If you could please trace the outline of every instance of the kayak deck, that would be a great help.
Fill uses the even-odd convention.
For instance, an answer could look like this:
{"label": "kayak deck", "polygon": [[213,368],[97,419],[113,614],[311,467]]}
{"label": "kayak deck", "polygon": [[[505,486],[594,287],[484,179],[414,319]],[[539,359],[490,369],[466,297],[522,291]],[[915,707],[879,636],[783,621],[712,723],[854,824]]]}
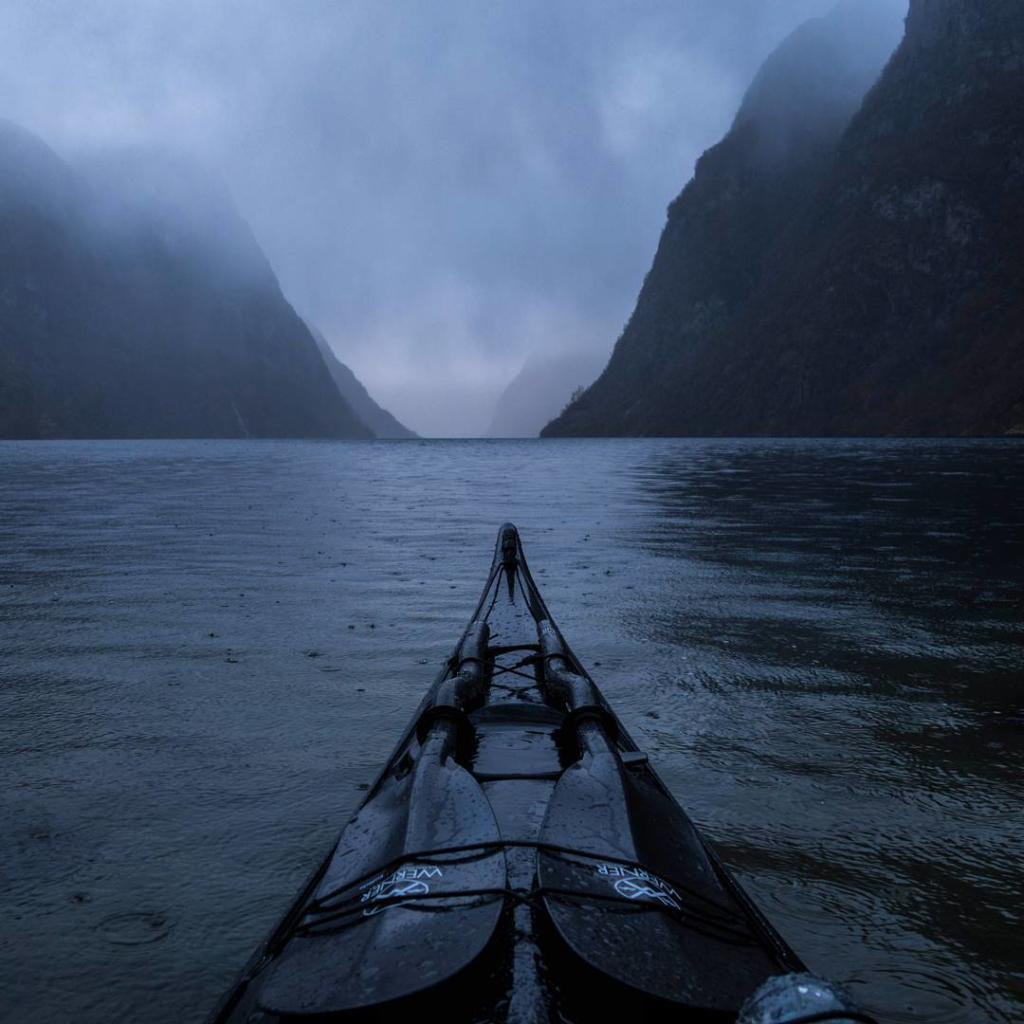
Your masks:
{"label": "kayak deck", "polygon": [[640,1020],[734,1020],[741,1004],[765,979],[803,966],[707,846],[613,713],[556,628],[529,571],[515,527],[501,528],[487,585],[465,632],[364,801],[329,855],[211,1019],[218,1024],[345,1020],[407,1021],[413,1014],[443,1014],[451,1022],[590,1022],[624,1009]]}

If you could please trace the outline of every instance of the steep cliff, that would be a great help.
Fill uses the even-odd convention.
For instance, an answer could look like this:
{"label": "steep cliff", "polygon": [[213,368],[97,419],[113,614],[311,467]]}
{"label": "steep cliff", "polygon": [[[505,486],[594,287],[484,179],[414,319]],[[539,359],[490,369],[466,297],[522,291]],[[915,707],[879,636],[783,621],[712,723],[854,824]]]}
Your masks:
{"label": "steep cliff", "polygon": [[[835,103],[833,120],[818,117],[823,96],[853,98],[852,90],[835,90],[834,67],[826,61],[802,61],[801,53],[843,42],[830,31],[850,9],[792,37],[761,72],[761,85],[791,59],[813,72],[802,94],[793,92],[781,124],[822,125],[808,148],[786,146],[787,133],[771,133],[780,120],[761,117],[756,82],[743,108],[782,145],[782,160],[750,163],[751,146],[742,139],[743,110],[727,140],[703,158],[694,180],[672,208],[655,264],[606,373],[547,433],[734,434],[946,434],[1005,432],[1024,424],[1024,311],[1021,248],[1024,170],[1024,6],[1016,0],[912,0],[904,40],[848,125],[856,103]],[[745,157],[746,179],[721,154],[733,150]]]}
{"label": "steep cliff", "polygon": [[224,190],[192,166],[165,154],[123,153],[73,170],[34,136],[10,124],[0,122],[0,437],[367,437],[370,433],[340,398],[308,329],[284,298],[267,261]]}
{"label": "steep cliff", "polygon": [[584,388],[596,378],[607,362],[607,354],[582,351],[570,351],[562,353],[531,355],[498,399],[487,436],[494,438],[520,438],[537,437],[543,427],[568,404],[573,394]]}
{"label": "steep cliff", "polygon": [[406,427],[389,412],[376,403],[362,383],[348,366],[339,359],[322,333],[315,327],[310,328],[338,390],[351,409],[378,439],[417,439],[417,434]]}

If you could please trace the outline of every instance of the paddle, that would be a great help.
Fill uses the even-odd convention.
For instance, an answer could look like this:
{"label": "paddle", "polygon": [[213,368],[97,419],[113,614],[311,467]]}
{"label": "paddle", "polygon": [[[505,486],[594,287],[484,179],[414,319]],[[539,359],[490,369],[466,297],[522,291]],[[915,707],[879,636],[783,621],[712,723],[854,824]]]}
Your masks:
{"label": "paddle", "polygon": [[579,757],[561,776],[551,797],[541,832],[541,843],[579,854],[542,848],[539,857],[539,880],[548,912],[561,938],[587,965],[647,995],[703,1010],[736,1013],[743,998],[781,968],[762,948],[743,913],[721,882],[691,822],[661,789],[650,772],[627,768],[610,734],[612,721],[587,679],[572,671],[556,633],[538,625],[550,693],[563,696],[569,714],[567,742],[576,746]]}
{"label": "paddle", "polygon": [[411,767],[403,756],[341,835],[337,852],[294,934],[271,966],[259,1000],[263,1008],[277,1014],[331,1014],[390,1002],[438,985],[468,967],[486,948],[499,921],[506,884],[506,862],[493,812],[477,781],[454,760],[461,732],[469,725],[461,711],[480,686],[487,635],[486,627],[471,632],[460,657],[460,674],[439,687],[438,700],[422,716],[418,755]]}

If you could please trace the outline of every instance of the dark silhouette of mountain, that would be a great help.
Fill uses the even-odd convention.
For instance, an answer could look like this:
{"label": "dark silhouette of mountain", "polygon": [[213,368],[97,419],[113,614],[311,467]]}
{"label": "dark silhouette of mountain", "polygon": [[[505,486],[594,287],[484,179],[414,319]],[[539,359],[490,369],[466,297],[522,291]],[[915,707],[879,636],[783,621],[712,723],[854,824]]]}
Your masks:
{"label": "dark silhouette of mountain", "polygon": [[[911,0],[904,40],[861,103],[885,52],[875,22],[856,4],[798,30],[764,66],[726,140],[703,156],[693,181],[673,204],[655,261],[606,373],[544,433],[556,434],[982,434],[1024,430],[1024,188],[1024,5],[1017,0]],[[859,28],[863,41],[852,48],[843,37]],[[873,60],[854,61],[857,51]]]}
{"label": "dark silhouette of mountain", "polygon": [[543,427],[567,405],[574,393],[583,389],[595,379],[607,362],[607,353],[600,354],[586,351],[572,351],[560,353],[531,355],[515,378],[508,385],[498,400],[487,436],[494,438],[516,438],[537,437]]}
{"label": "dark silhouette of mountain", "polygon": [[389,412],[377,404],[349,367],[338,358],[322,333],[315,326],[310,328],[337,388],[351,409],[376,437],[382,439],[413,439],[419,436],[401,423]]}
{"label": "dark silhouette of mountain", "polygon": [[0,437],[368,437],[369,432],[340,397],[309,330],[286,301],[261,250],[222,186],[186,161],[163,153],[127,152],[94,160],[74,170],[29,132],[0,121]]}

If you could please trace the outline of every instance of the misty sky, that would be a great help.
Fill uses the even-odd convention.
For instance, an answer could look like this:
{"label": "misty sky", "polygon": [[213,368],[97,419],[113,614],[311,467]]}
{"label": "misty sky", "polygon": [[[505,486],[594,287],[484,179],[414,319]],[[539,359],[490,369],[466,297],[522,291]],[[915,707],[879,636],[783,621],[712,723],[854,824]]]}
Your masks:
{"label": "misty sky", "polygon": [[655,249],[666,206],[690,177],[696,156],[723,135],[760,60],[800,21],[830,9],[834,0],[251,0],[4,0],[0,7],[0,114],[39,133],[64,156],[95,145],[152,143],[181,148],[220,172],[255,231],[293,304],[321,329],[381,403],[422,434],[472,435],[486,429],[493,400],[532,351],[585,346],[609,351],[630,312]]}

